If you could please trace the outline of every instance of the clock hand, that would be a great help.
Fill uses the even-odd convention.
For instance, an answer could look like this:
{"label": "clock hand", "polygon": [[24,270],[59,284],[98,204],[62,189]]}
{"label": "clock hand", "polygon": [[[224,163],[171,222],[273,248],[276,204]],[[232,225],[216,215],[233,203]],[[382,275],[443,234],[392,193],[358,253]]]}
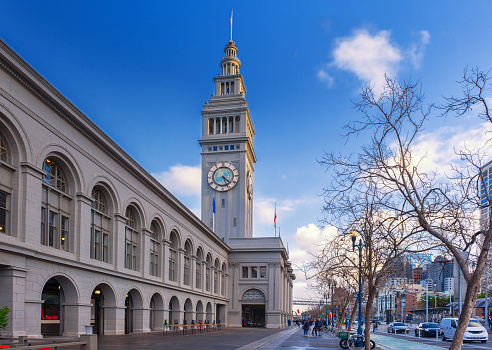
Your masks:
{"label": "clock hand", "polygon": [[223,181],[227,184],[230,183],[230,179],[229,181],[226,177],[222,176]]}

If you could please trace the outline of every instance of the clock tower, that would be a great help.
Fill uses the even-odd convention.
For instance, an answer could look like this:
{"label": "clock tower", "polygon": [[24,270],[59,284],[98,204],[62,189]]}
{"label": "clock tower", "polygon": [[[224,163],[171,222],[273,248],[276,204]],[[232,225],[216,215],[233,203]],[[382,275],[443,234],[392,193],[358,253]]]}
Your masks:
{"label": "clock tower", "polygon": [[227,243],[233,238],[252,238],[253,210],[253,175],[256,158],[254,151],[254,128],[245,98],[246,89],[240,71],[241,63],[237,56],[238,51],[232,39],[225,47],[225,55],[220,61],[221,73],[214,77],[215,93],[203,107],[202,116],[202,137],[199,141],[202,148],[202,190],[201,219],[207,225],[220,237]]}

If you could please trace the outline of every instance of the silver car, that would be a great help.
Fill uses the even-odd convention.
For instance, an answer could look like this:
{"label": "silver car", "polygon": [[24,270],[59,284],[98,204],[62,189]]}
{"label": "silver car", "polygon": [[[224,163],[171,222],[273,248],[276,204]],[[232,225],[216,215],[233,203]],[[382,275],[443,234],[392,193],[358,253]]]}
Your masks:
{"label": "silver car", "polygon": [[389,324],[387,329],[388,333],[401,333],[408,334],[409,332],[409,326],[404,323],[398,322],[394,322]]}

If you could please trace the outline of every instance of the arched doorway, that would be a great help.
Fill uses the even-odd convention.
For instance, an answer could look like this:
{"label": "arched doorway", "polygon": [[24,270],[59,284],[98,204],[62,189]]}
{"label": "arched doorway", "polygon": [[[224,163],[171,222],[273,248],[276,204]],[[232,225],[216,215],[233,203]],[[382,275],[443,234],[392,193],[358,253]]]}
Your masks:
{"label": "arched doorway", "polygon": [[156,293],[152,296],[150,303],[150,315],[149,328],[152,330],[156,329],[164,323],[163,302],[162,296],[160,294]]}
{"label": "arched doorway", "polygon": [[62,334],[63,330],[62,323],[61,321],[64,315],[62,305],[64,302],[64,293],[60,284],[56,278],[50,278],[46,283],[42,291],[41,299],[45,302],[41,306],[41,334],[44,336],[58,336]]}
{"label": "arched doorway", "polygon": [[100,288],[95,288],[91,296],[91,321],[90,321],[92,328],[93,334],[97,334],[101,335],[104,334],[104,308],[103,310],[104,302],[104,295]]}
{"label": "arched doorway", "polygon": [[191,300],[189,299],[190,298],[186,299],[184,306],[184,319],[183,323],[190,324],[192,323],[193,319],[193,309]]}
{"label": "arched doorway", "polygon": [[257,289],[249,289],[243,294],[242,301],[242,326],[264,327],[266,323],[265,322],[265,296],[263,292]]}
{"label": "arched doorway", "polygon": [[125,334],[136,332],[143,332],[143,318],[143,300],[141,294],[138,290],[134,288],[129,291],[125,298]]}
{"label": "arched doorway", "polygon": [[91,304],[90,323],[93,333],[101,335],[110,333],[114,329],[116,322],[116,298],[113,289],[108,284],[102,283],[96,286],[92,291],[90,303]]}
{"label": "arched doorway", "polygon": [[176,296],[173,296],[170,301],[169,304],[169,324],[178,324],[180,319],[179,316],[179,301]]}
{"label": "arched doorway", "polygon": [[67,276],[58,275],[50,278],[45,284],[41,293],[41,300],[43,300],[43,304],[41,304],[41,334],[44,336],[60,335],[65,336],[78,336],[79,322],[79,299],[77,291],[72,281]]}
{"label": "arched doorway", "polygon": [[133,299],[130,293],[126,295],[125,304],[125,334],[128,334],[133,332],[133,307],[134,309]]}
{"label": "arched doorway", "polygon": [[212,323],[213,314],[212,311],[212,306],[210,302],[208,302],[206,308],[206,322],[208,323]]}
{"label": "arched doorway", "polygon": [[205,320],[204,319],[203,305],[201,301],[198,301],[196,307],[196,318],[197,324],[201,321]]}

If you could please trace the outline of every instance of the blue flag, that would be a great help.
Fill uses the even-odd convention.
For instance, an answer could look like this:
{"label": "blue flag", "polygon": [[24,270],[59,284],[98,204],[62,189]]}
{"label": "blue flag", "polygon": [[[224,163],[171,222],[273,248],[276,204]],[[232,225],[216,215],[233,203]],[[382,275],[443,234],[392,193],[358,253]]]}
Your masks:
{"label": "blue flag", "polygon": [[215,197],[213,197],[213,212],[215,215]]}

